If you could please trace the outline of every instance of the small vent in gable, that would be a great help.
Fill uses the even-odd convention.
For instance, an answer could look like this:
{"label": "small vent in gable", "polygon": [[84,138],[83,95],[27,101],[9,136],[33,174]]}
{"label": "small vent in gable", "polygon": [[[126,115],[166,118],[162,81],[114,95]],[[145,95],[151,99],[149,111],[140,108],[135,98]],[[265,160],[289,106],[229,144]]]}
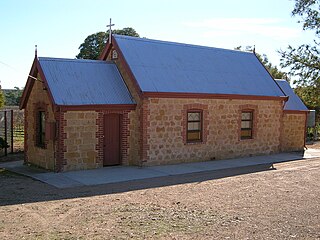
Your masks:
{"label": "small vent in gable", "polygon": [[118,59],[118,54],[116,50],[113,50],[112,53],[112,59]]}

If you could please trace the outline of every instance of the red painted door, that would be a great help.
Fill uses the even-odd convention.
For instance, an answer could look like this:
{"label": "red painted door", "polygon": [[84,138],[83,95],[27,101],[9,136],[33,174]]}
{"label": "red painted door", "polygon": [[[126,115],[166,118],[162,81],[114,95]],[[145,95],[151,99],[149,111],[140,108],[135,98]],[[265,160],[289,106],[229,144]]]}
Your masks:
{"label": "red painted door", "polygon": [[117,165],[121,164],[120,155],[120,115],[118,114],[108,114],[104,115],[104,160],[103,165],[106,166]]}

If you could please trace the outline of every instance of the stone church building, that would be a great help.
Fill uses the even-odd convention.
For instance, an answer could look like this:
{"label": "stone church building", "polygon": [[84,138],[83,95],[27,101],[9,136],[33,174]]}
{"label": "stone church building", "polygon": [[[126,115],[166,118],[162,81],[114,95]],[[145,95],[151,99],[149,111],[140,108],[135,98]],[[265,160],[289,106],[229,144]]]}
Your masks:
{"label": "stone church building", "polygon": [[303,150],[305,142],[307,108],[294,93],[286,81],[273,79],[254,53],[245,52],[116,35],[113,35],[98,60],[67,59],[35,57],[19,108],[25,109],[25,162],[58,172],[63,171],[98,168],[115,165],[136,165],[143,166],[200,161],[208,161]]}

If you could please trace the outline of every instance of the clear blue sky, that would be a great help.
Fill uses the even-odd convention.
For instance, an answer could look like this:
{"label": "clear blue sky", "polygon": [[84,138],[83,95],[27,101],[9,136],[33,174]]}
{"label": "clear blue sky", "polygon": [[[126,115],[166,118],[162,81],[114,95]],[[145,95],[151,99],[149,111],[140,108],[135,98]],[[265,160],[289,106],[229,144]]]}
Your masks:
{"label": "clear blue sky", "polygon": [[295,46],[304,43],[313,41],[313,33],[303,32],[297,18],[292,18],[291,14],[294,4],[294,0],[270,0],[266,1],[248,0],[231,0],[227,1],[205,0],[191,1],[185,0],[92,0],[0,0],[0,30],[1,34],[0,43],[0,81],[3,88],[24,87],[34,56],[34,45],[38,44],[38,56],[48,57],[75,58],[79,51],[78,47],[88,35],[101,31],[105,31],[110,17],[115,25],[113,29],[121,29],[125,27],[132,27],[143,37],[168,41],[175,41],[179,42],[232,49],[238,46],[256,45],[257,52],[267,54],[272,63],[279,64],[279,56],[275,50],[285,49],[288,44]]}

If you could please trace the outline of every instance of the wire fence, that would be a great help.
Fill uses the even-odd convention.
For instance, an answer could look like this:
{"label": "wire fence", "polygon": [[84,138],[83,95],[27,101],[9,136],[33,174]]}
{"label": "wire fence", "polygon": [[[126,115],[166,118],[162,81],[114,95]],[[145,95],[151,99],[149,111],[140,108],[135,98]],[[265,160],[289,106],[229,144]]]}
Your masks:
{"label": "wire fence", "polygon": [[10,153],[21,152],[24,150],[24,111],[16,108],[1,110],[0,113],[0,156],[5,156]]}

